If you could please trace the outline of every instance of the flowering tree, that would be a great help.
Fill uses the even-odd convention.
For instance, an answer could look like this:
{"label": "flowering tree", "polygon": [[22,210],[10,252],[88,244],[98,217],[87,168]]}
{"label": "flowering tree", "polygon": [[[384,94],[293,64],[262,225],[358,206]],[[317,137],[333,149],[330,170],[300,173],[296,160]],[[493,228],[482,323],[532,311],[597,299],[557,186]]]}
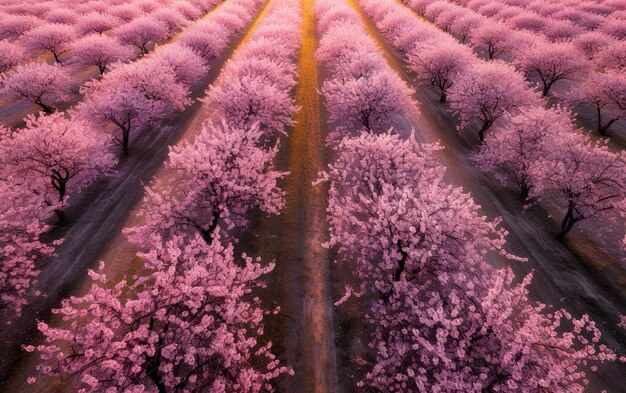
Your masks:
{"label": "flowering tree", "polygon": [[49,207],[42,196],[24,190],[18,179],[2,176],[0,183],[0,202],[3,206],[0,210],[0,310],[20,314],[22,308],[26,303],[26,292],[32,284],[39,272],[35,264],[37,260],[50,256],[54,250],[54,245],[59,243],[48,245],[41,240],[41,235],[46,232],[50,227],[43,222],[51,212]]}
{"label": "flowering tree", "polygon": [[424,83],[437,85],[441,93],[440,98],[440,102],[446,102],[448,88],[450,88],[458,74],[463,72],[473,60],[472,54],[467,50],[465,46],[459,46],[456,41],[451,42],[447,40],[436,45],[422,47],[417,53],[409,53],[408,58],[409,67],[415,72],[418,79]]}
{"label": "flowering tree", "polygon": [[73,25],[78,21],[79,16],[74,10],[68,9],[64,9],[61,8],[57,9],[53,9],[45,14],[45,20],[50,23],[59,24]]}
{"label": "flowering tree", "polygon": [[40,321],[39,328],[46,338],[45,343],[35,347],[27,345],[26,350],[41,353],[42,363],[37,367],[42,373],[67,377],[78,376],[84,390],[95,391],[109,390],[134,392],[147,391],[211,391],[262,392],[273,391],[269,381],[284,373],[293,373],[290,369],[282,366],[271,351],[272,343],[260,344],[257,338],[263,334],[263,316],[269,312],[261,308],[258,297],[250,299],[250,293],[254,288],[263,287],[262,277],[273,269],[274,263],[262,268],[259,260],[254,260],[244,255],[241,261],[235,260],[232,245],[222,245],[218,237],[210,246],[197,237],[184,243],[175,237],[140,255],[146,275],[110,284],[104,274],[90,270],[92,285],[85,296],[65,299],[61,308],[53,311],[67,320],[68,328],[55,328]]}
{"label": "flowering tree", "polygon": [[554,83],[561,80],[571,79],[576,73],[584,69],[587,65],[583,58],[583,55],[571,45],[562,43],[541,43],[530,48],[521,56],[517,58],[516,63],[521,70],[530,79],[539,78],[543,96],[547,96]]}
{"label": "flowering tree", "polygon": [[110,65],[116,62],[129,60],[133,54],[129,47],[121,45],[114,39],[107,36],[99,35],[88,35],[74,43],[71,48],[71,62],[91,66],[97,66],[102,75]]}
{"label": "flowering tree", "polygon": [[574,132],[574,126],[571,114],[560,109],[545,109],[540,106],[530,106],[520,110],[518,114],[514,116],[507,115],[502,126],[498,127],[493,134],[487,137],[483,146],[475,157],[476,161],[481,168],[494,174],[503,185],[507,183],[511,175],[521,192],[520,196],[523,201],[527,198],[532,187],[531,167],[535,161],[546,155],[551,148],[551,145],[546,145],[546,137],[551,134],[562,134]]}
{"label": "flowering tree", "polygon": [[80,17],[76,24],[76,31],[81,35],[86,35],[96,33],[101,35],[105,32],[112,29],[120,24],[120,20],[108,15],[96,12],[91,12]]}
{"label": "flowering tree", "polygon": [[[418,272],[433,258],[437,259],[441,269],[472,269],[472,255],[480,255],[480,250],[501,250],[505,232],[496,228],[498,222],[491,223],[477,213],[479,208],[461,189],[448,186],[442,183],[444,169],[433,159],[432,152],[437,146],[417,145],[412,138],[405,142],[390,134],[374,135],[363,134],[357,138],[345,139],[339,143],[339,158],[320,178],[330,183],[329,206],[330,239],[326,246],[339,246],[340,261],[358,264],[357,275],[364,286],[373,285],[382,299],[388,298],[393,284]],[[433,250],[442,250],[440,255],[433,254]]]}
{"label": "flowering tree", "polygon": [[571,230],[574,224],[585,219],[597,217],[607,217],[606,213],[616,207],[626,195],[626,153],[622,151],[618,153],[614,153],[609,150],[606,141],[593,141],[583,135],[575,133],[551,135],[549,143],[550,151],[544,157],[536,161],[531,170],[531,176],[534,186],[529,195],[539,199],[556,198],[566,210],[559,230],[556,236],[561,239]]}
{"label": "flowering tree", "polygon": [[7,40],[2,40],[0,43],[0,74],[4,73],[14,67],[18,65],[23,58],[24,54],[20,47],[12,43]]}
{"label": "flowering tree", "polygon": [[470,43],[473,47],[484,49],[489,59],[493,59],[499,56],[507,54],[513,49],[513,43],[510,36],[511,32],[509,28],[501,24],[493,24],[487,23],[480,26],[470,33]]}
{"label": "flowering tree", "polygon": [[198,54],[188,47],[177,44],[172,44],[159,47],[149,58],[153,61],[161,62],[171,68],[175,76],[177,83],[190,88],[196,85],[201,79],[207,75],[209,67],[206,61]]}
{"label": "flowering tree", "polygon": [[603,56],[601,57],[600,64],[605,67],[620,70],[626,69],[626,41],[616,41],[608,46]]}
{"label": "flowering tree", "polygon": [[484,139],[484,134],[493,124],[497,120],[506,114],[514,111],[525,105],[532,103],[537,98],[528,90],[525,79],[511,67],[503,63],[497,62],[478,62],[473,64],[464,73],[459,75],[454,85],[450,88],[449,93],[450,106],[454,114],[459,117],[461,121],[459,129],[466,129],[475,119],[482,123],[479,135],[481,143]]}
{"label": "flowering tree", "polygon": [[172,38],[176,30],[187,25],[188,21],[182,14],[174,9],[164,8],[160,8],[160,9],[152,13],[151,16],[152,17],[167,27],[167,38]]}
{"label": "flowering tree", "polygon": [[68,99],[68,94],[70,86],[70,78],[67,72],[57,65],[50,65],[45,63],[33,62],[18,66],[9,72],[5,74],[0,75],[0,95],[7,99],[19,101],[26,101],[37,105],[42,108],[44,112],[50,113],[54,110],[54,106],[62,103]]}
{"label": "flowering tree", "polygon": [[608,36],[596,31],[590,31],[577,35],[572,41],[572,45],[582,53],[585,55],[588,60],[592,60],[596,58],[606,50],[613,40]]}
{"label": "flowering tree", "polygon": [[94,123],[103,123],[110,122],[117,126],[117,130],[122,136],[114,135],[114,139],[122,146],[124,156],[129,153],[130,134],[132,130],[139,129],[154,124],[164,116],[170,108],[182,109],[190,103],[188,96],[189,92],[188,88],[178,83],[171,67],[163,62],[150,61],[152,62],[138,62],[121,65],[106,74],[102,80],[88,82],[82,90],[88,95],[78,108],[80,116]]}
{"label": "flowering tree", "polygon": [[2,139],[0,150],[2,172],[15,179],[19,179],[19,183],[25,186],[24,193],[33,193],[44,196],[48,205],[55,207],[58,218],[63,219],[62,207],[68,196],[79,191],[99,176],[109,174],[117,161],[110,152],[110,144],[105,136],[90,128],[86,123],[73,119],[66,118],[63,113],[57,113],[46,116],[29,116],[26,120],[26,128],[8,133]]}
{"label": "flowering tree", "polygon": [[394,284],[394,293],[387,302],[380,300],[374,304],[367,317],[374,330],[369,346],[376,351],[376,362],[359,385],[378,391],[462,391],[470,392],[527,391],[557,391],[582,392],[584,385],[588,384],[587,374],[596,370],[596,364],[616,360],[616,353],[599,343],[600,331],[587,315],[575,318],[564,310],[553,310],[540,303],[531,303],[527,288],[533,275],[526,276],[520,284],[513,285],[514,277],[510,269],[495,271],[490,266],[483,266],[488,273],[475,277],[464,272],[435,272],[434,260],[412,277]]}
{"label": "flowering tree", "polygon": [[56,62],[60,64],[62,63],[59,56],[68,51],[72,42],[76,37],[74,27],[63,24],[45,24],[27,32],[22,39],[22,44],[25,49],[35,52],[49,52],[53,55]]}
{"label": "flowering tree", "polygon": [[[271,79],[271,74],[259,73],[234,73],[237,71],[232,69],[226,72],[225,83],[211,86],[203,102],[219,111],[232,126],[239,128],[245,128],[257,123],[261,129],[268,137],[277,132],[285,134],[285,126],[293,124],[293,116],[297,109],[289,90],[275,83],[285,79],[283,72],[280,76],[281,80],[276,81]],[[266,59],[258,58],[250,60],[259,63],[266,63],[270,68],[282,66]],[[257,64],[261,67],[265,64]],[[291,78],[288,74],[287,79]]]}
{"label": "flowering tree", "polygon": [[116,29],[114,34],[119,40],[125,44],[134,46],[139,49],[141,55],[147,54],[151,46],[166,38],[168,31],[167,27],[161,22],[151,17],[140,17],[132,21],[117,28]]}
{"label": "flowering tree", "polygon": [[352,77],[338,78],[324,82],[322,91],[326,98],[326,104],[330,113],[331,121],[341,125],[342,130],[352,133],[365,129],[370,131],[381,132],[385,131],[397,123],[399,117],[407,113],[410,103],[410,90],[400,77],[386,69],[381,69],[359,77]]}
{"label": "flowering tree", "polygon": [[[598,73],[594,72],[583,82],[582,86],[570,93],[570,100],[577,104],[587,104],[592,106],[595,110],[597,121],[597,129],[600,134],[605,134],[613,123],[619,119],[626,118],[626,75],[622,72],[608,71],[604,73]],[[602,117],[603,112],[608,119],[603,122]]]}
{"label": "flowering tree", "polygon": [[0,19],[0,40],[9,39],[16,39],[26,32],[42,24],[42,20],[32,15],[24,15],[8,14],[2,13]]}
{"label": "flowering tree", "polygon": [[158,186],[167,191],[157,192],[147,188],[148,197],[147,205],[139,214],[144,217],[144,225],[128,230],[129,238],[138,245],[149,244],[153,236],[158,233],[170,236],[185,236],[198,234],[208,243],[214,242],[216,228],[221,227],[230,229],[245,226],[247,222],[246,213],[256,207],[266,212],[277,214],[284,205],[284,194],[277,186],[276,182],[287,174],[274,170],[272,161],[277,151],[277,147],[268,150],[257,146],[263,135],[257,124],[248,130],[232,127],[224,123],[219,125],[205,124],[202,131],[193,143],[171,148],[169,161],[167,166],[181,175],[181,180],[175,188]]}

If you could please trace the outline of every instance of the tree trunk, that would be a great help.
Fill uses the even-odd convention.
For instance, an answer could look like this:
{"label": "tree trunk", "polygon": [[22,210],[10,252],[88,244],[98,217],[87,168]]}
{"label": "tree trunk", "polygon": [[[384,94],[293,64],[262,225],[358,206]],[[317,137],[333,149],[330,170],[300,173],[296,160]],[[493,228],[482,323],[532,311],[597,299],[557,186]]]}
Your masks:
{"label": "tree trunk", "polygon": [[544,85],[542,94],[545,98],[547,96],[550,90],[553,83],[554,82],[546,83],[544,81]]}
{"label": "tree trunk", "polygon": [[441,103],[445,103],[447,100],[447,95],[445,90],[441,90],[441,93],[439,101]]}
{"label": "tree trunk", "polygon": [[530,186],[524,181],[522,181],[520,185],[520,191],[521,189],[520,196],[521,201],[525,201],[528,197],[530,189]]}
{"label": "tree trunk", "polygon": [[207,229],[206,230],[202,229],[200,231],[202,236],[206,243],[210,245],[214,239],[213,238],[213,233],[217,227],[221,214],[221,212],[218,208],[216,212],[214,208],[214,212],[212,215],[212,219],[211,223]]}
{"label": "tree trunk", "polygon": [[554,236],[559,240],[563,239],[567,233],[571,230],[576,221],[573,216],[574,211],[572,202],[570,204],[566,214],[561,223],[560,231]]}
{"label": "tree trunk", "polygon": [[122,145],[123,151],[123,155],[126,156],[129,154],[129,139],[130,129],[124,129],[122,130],[123,138]]}
{"label": "tree trunk", "polygon": [[44,113],[49,114],[53,113],[53,108],[45,104],[39,100],[38,100],[34,102],[36,103],[35,104],[39,106],[43,109]]}
{"label": "tree trunk", "polygon": [[479,138],[481,145],[484,141],[484,135],[487,130],[492,126],[493,122],[494,121],[489,120],[488,121],[484,121],[482,126],[480,130],[479,131]]}

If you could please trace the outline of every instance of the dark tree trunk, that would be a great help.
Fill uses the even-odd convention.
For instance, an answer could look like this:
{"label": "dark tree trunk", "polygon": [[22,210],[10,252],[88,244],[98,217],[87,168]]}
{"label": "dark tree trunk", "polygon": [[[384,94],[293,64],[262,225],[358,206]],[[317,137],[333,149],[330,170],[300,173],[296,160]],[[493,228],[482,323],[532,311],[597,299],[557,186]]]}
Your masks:
{"label": "dark tree trunk", "polygon": [[439,101],[441,103],[445,103],[447,100],[447,95],[445,90],[441,90],[441,93]]}
{"label": "dark tree trunk", "polygon": [[480,143],[483,143],[484,141],[484,135],[487,130],[492,126],[493,122],[492,120],[487,120],[489,121],[484,121],[482,126],[480,130],[479,131],[479,137]]}
{"label": "dark tree trunk", "polygon": [[554,236],[561,241],[565,236],[572,228],[576,221],[574,217],[574,207],[572,203],[570,203],[566,214],[561,223],[560,231]]}

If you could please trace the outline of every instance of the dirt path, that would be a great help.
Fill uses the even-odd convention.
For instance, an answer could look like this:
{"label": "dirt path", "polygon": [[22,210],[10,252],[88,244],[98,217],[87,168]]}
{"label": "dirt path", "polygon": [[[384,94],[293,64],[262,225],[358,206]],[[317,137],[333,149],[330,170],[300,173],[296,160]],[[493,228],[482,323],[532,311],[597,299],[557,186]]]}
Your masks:
{"label": "dirt path", "polygon": [[317,91],[318,83],[317,63],[314,56],[317,44],[313,1],[303,0],[302,45],[298,60],[299,78],[295,93],[296,103],[302,108],[296,115],[296,125],[290,130],[277,159],[277,168],[291,173],[280,185],[286,192],[286,206],[279,216],[259,217],[252,230],[259,234],[251,243],[251,247],[266,261],[275,260],[277,265],[268,280],[268,290],[264,300],[274,302],[281,307],[281,312],[269,321],[267,333],[281,357],[294,368],[295,376],[281,379],[278,388],[280,392],[307,393],[334,392],[336,380],[330,269],[330,259],[322,244],[327,239],[326,208],[326,188],[311,185],[325,165],[324,137],[320,119],[320,97]]}
{"label": "dirt path", "polygon": [[[143,199],[143,183],[148,183],[153,177],[166,175],[163,166],[167,156],[169,147],[194,134],[200,127],[207,114],[200,102],[196,102],[182,113],[169,116],[155,132],[143,131],[131,142],[134,147],[131,155],[123,159],[117,174],[94,185],[81,194],[80,198],[72,202],[67,211],[68,222],[64,227],[56,228],[51,236],[55,238],[64,237],[66,242],[57,249],[57,256],[43,267],[37,288],[46,295],[34,297],[31,303],[24,308],[22,317],[9,326],[0,320],[0,350],[3,354],[0,358],[0,392],[24,392],[47,391],[48,387],[33,388],[25,384],[26,377],[32,374],[35,368],[35,359],[20,349],[21,343],[31,343],[39,337],[36,327],[36,320],[49,320],[51,316],[50,310],[60,305],[60,300],[79,291],[86,282],[86,269],[96,266],[99,260],[110,262],[106,269],[109,273],[121,275],[131,269],[136,249],[127,242],[120,231],[136,219],[131,213]],[[267,4],[253,18],[254,22],[232,39],[232,43],[224,53],[210,64],[211,68],[208,77],[191,93],[194,100],[203,96],[207,86],[216,81],[225,63],[249,36],[264,14]]]}
{"label": "dirt path", "polygon": [[[622,353],[626,353],[626,337],[623,330],[616,329],[615,324],[619,315],[626,312],[626,276],[619,260],[614,259],[619,252],[605,252],[591,241],[575,233],[565,245],[556,241],[552,235],[555,225],[545,218],[550,215],[539,206],[524,212],[515,191],[501,187],[474,166],[468,157],[475,147],[474,134],[468,137],[460,136],[455,131],[456,123],[439,103],[435,92],[425,88],[418,88],[413,95],[420,113],[416,111],[410,115],[417,141],[425,143],[440,142],[445,148],[438,157],[448,170],[447,179],[450,183],[459,186],[471,194],[477,203],[482,206],[482,213],[491,218],[498,216],[503,218],[502,226],[509,231],[508,248],[511,252],[530,259],[525,263],[517,263],[493,257],[491,263],[501,266],[509,265],[519,275],[535,272],[530,294],[536,299],[558,307],[564,307],[575,315],[587,313],[597,322],[607,343]],[[372,36],[383,52],[389,64],[409,85],[414,86],[414,78],[408,70],[401,56],[385,39],[365,13],[360,10],[356,0],[348,0],[359,13],[368,33]],[[626,374],[626,365],[603,365],[591,379],[593,391],[601,387],[612,392],[622,391],[622,376]]]}

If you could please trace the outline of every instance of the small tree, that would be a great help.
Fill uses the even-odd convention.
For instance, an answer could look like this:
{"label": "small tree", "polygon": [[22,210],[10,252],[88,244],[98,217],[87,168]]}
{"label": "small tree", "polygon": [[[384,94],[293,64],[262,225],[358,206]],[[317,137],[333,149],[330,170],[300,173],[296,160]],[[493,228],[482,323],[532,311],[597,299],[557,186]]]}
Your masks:
{"label": "small tree", "polygon": [[[114,139],[121,145],[124,155],[129,154],[130,132],[155,124],[164,117],[168,110],[173,108],[181,110],[190,103],[188,88],[178,83],[171,67],[163,62],[136,62],[122,65],[107,73],[101,81],[90,81],[84,86],[83,91],[87,96],[78,108],[79,116],[95,123],[114,123],[121,135],[114,135]],[[167,85],[167,89],[162,88]]]}
{"label": "small tree", "polygon": [[521,109],[519,114],[512,116],[508,115],[501,126],[497,128],[493,134],[487,137],[485,142],[475,157],[477,164],[484,170],[493,173],[502,184],[507,184],[510,175],[520,189],[520,199],[525,200],[533,186],[531,171],[534,162],[547,154],[552,146],[546,144],[546,139],[549,134],[574,133],[574,124],[570,113],[559,109],[545,109],[539,106],[531,106]]}
{"label": "small tree", "polygon": [[62,64],[60,56],[68,51],[72,42],[76,39],[74,27],[63,24],[46,24],[29,31],[22,37],[22,44],[25,49],[35,52],[49,52],[53,55],[56,62]]}
{"label": "small tree", "polygon": [[558,43],[541,43],[530,48],[521,56],[517,59],[516,63],[522,72],[524,72],[529,79],[539,78],[543,96],[547,96],[554,83],[561,80],[567,80],[573,78],[576,73],[586,68],[588,64],[583,60],[583,55],[570,44]]}
{"label": "small tree", "polygon": [[140,17],[115,29],[114,35],[123,43],[127,45],[131,45],[139,49],[141,55],[145,55],[153,45],[166,38],[168,31],[167,27],[161,22],[151,17]]}
{"label": "small tree", "polygon": [[534,186],[530,193],[531,197],[542,199],[554,198],[560,202],[565,211],[559,230],[555,236],[562,239],[573,227],[577,222],[591,218],[607,218],[607,212],[615,208],[626,195],[626,152],[613,153],[609,150],[606,141],[592,141],[586,136],[576,133],[553,134],[547,142],[550,147],[549,152],[543,158],[536,161],[531,170],[531,175]]}
{"label": "small tree", "polygon": [[25,186],[24,194],[33,193],[44,196],[48,204],[55,207],[55,211],[61,220],[63,219],[63,207],[68,197],[78,192],[99,176],[110,174],[117,161],[111,153],[111,145],[105,136],[98,133],[85,123],[75,119],[66,118],[62,112],[45,116],[29,116],[26,120],[26,128],[9,133],[3,138],[0,147],[0,155],[4,173],[15,179],[19,179],[19,183]]}
{"label": "small tree", "polygon": [[153,235],[158,233],[181,237],[198,234],[209,244],[213,241],[218,227],[230,229],[244,227],[247,223],[246,215],[252,208],[259,208],[265,212],[277,214],[284,205],[284,194],[277,186],[277,180],[283,178],[286,174],[275,170],[272,161],[277,152],[277,148],[265,149],[258,146],[263,134],[257,125],[248,130],[232,127],[225,123],[218,125],[205,124],[202,131],[193,143],[171,148],[167,167],[177,172],[181,177],[175,188],[160,184],[158,188],[168,190],[159,192],[147,188],[148,197],[146,206],[139,214],[144,217],[144,225],[128,230],[129,239],[138,244],[150,244]]}
{"label": "small tree", "polygon": [[18,66],[9,72],[5,74],[0,75],[0,95],[7,99],[19,101],[26,101],[37,105],[47,113],[52,113],[55,106],[68,100],[71,80],[67,72],[59,66],[36,62],[32,62]]}
{"label": "small tree", "polygon": [[338,78],[324,82],[322,92],[326,98],[326,104],[329,111],[331,121],[341,125],[342,130],[349,133],[357,132],[363,129],[375,132],[383,132],[398,123],[399,118],[407,112],[410,104],[410,91],[406,84],[395,74],[386,69],[373,71],[369,74],[357,77],[350,76]]}
{"label": "small tree", "polygon": [[473,121],[477,120],[481,122],[479,133],[480,142],[484,141],[484,133],[499,119],[507,113],[511,113],[526,105],[534,102],[537,98],[529,90],[523,77],[511,67],[503,63],[497,62],[477,62],[460,75],[455,83],[449,90],[450,107],[454,114],[460,118],[461,122],[459,126],[460,130],[468,128]]}
{"label": "small tree", "polygon": [[116,62],[129,60],[133,55],[132,51],[129,47],[121,45],[114,39],[106,36],[96,35],[89,35],[73,43],[71,51],[71,62],[78,64],[82,64],[88,66],[97,66],[101,75],[107,70],[110,65]]}
{"label": "small tree", "polygon": [[[626,117],[626,75],[622,72],[608,71],[604,73],[599,73],[593,72],[583,83],[581,87],[570,93],[569,99],[577,104],[587,104],[592,106],[595,110],[597,121],[597,129],[600,134],[604,135],[615,121]],[[608,119],[603,122],[602,117],[603,112]]]}
{"label": "small tree", "polygon": [[12,68],[16,66],[21,62],[24,57],[24,54],[20,47],[12,43],[7,40],[2,40],[0,43],[0,75],[8,71]]}
{"label": "small tree", "polygon": [[483,49],[486,53],[489,59],[493,59],[499,56],[509,54],[514,47],[514,44],[511,40],[511,32],[509,28],[501,24],[488,24],[488,23],[480,26],[470,33],[470,43],[473,47]]}
{"label": "small tree", "polygon": [[415,72],[418,79],[421,83],[433,84],[438,87],[441,93],[440,98],[440,102],[446,102],[448,89],[452,86],[457,76],[465,70],[473,60],[472,54],[464,46],[460,46],[455,42],[446,41],[435,46],[428,45],[421,47],[419,51],[408,55],[409,67]]}

